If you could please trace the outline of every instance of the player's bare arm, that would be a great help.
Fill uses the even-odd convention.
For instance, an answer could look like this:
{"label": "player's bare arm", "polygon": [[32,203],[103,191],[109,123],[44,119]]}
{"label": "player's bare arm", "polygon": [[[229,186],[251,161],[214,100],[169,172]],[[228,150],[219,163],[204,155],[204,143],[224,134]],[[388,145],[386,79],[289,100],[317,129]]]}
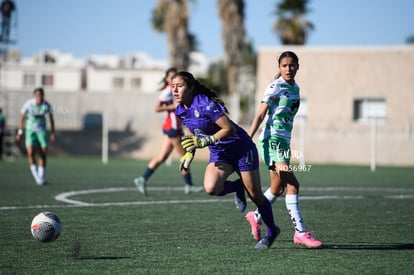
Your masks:
{"label": "player's bare arm", "polygon": [[26,115],[24,114],[22,114],[19,121],[19,126],[18,131],[16,137],[16,141],[20,141],[21,138],[23,134],[24,124],[24,123],[26,119]]}
{"label": "player's bare arm", "polygon": [[214,134],[215,141],[216,140],[222,140],[227,138],[227,137],[232,135],[236,133],[236,129],[229,119],[226,115],[223,115],[217,119],[215,123],[221,128],[219,131]]}
{"label": "player's bare arm", "polygon": [[175,111],[177,104],[178,103],[172,103],[174,104],[163,105],[159,105],[159,104],[155,106],[155,109],[154,107],[155,112],[163,112],[167,111],[170,112]]}
{"label": "player's bare arm", "polygon": [[262,103],[259,108],[259,109],[254,118],[251,125],[249,130],[248,133],[251,138],[253,138],[257,130],[263,121],[266,115],[268,109],[268,105],[266,103]]}
{"label": "player's bare arm", "polygon": [[49,116],[51,127],[51,131],[50,140],[54,142],[56,140],[55,129],[54,118],[52,113],[50,113]]}

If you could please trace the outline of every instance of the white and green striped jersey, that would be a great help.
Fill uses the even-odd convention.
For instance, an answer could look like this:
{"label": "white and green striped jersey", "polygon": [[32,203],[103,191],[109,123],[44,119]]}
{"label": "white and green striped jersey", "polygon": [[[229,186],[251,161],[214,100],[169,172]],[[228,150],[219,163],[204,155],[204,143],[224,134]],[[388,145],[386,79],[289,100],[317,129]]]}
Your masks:
{"label": "white and green striped jersey", "polygon": [[261,102],[268,104],[268,111],[265,119],[265,123],[259,139],[262,140],[269,138],[271,136],[283,139],[286,143],[290,144],[294,118],[299,108],[300,102],[299,86],[297,84],[291,85],[285,81],[281,76],[279,78],[270,83],[266,89],[262,98]]}
{"label": "white and green striped jersey", "polygon": [[34,98],[27,100],[21,109],[21,113],[26,115],[25,129],[33,131],[46,131],[46,114],[51,113],[52,109],[51,105],[45,100],[39,105],[37,105]]}

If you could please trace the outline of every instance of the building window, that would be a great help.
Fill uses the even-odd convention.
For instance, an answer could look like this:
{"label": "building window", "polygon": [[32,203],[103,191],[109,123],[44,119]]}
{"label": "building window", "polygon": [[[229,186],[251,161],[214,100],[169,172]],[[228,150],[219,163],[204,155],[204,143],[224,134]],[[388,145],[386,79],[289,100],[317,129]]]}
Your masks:
{"label": "building window", "polygon": [[53,75],[49,74],[44,74],[43,76],[42,74],[41,81],[41,85],[45,87],[53,87],[54,82],[54,78]]}
{"label": "building window", "polygon": [[372,119],[375,119],[379,121],[385,121],[386,117],[386,103],[385,99],[381,98],[367,98],[363,99],[354,99],[354,108],[353,113],[354,115],[353,120],[359,122],[366,122]]}
{"label": "building window", "polygon": [[123,88],[124,86],[124,78],[120,77],[114,77],[113,80],[113,87],[119,89]]}
{"label": "building window", "polygon": [[36,84],[36,79],[35,74],[31,73],[25,73],[23,76],[23,83],[24,87],[34,87]]}
{"label": "building window", "polygon": [[141,84],[142,84],[141,78],[135,77],[137,78],[132,78],[131,81],[131,88],[134,89],[139,89],[141,88]]}

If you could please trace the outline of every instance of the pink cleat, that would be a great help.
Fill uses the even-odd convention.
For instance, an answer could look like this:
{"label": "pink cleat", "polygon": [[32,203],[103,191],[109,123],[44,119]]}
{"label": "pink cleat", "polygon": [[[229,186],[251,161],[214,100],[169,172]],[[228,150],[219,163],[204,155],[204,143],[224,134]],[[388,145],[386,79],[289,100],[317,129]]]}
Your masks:
{"label": "pink cleat", "polygon": [[309,248],[319,248],[323,245],[321,241],[315,239],[310,233],[311,232],[307,232],[302,236],[295,232],[293,240],[294,244],[303,245],[304,245]]}
{"label": "pink cleat", "polygon": [[245,217],[248,222],[250,223],[253,237],[256,241],[260,241],[261,239],[261,222],[256,221],[255,218],[255,212],[253,211],[249,211],[246,215]]}

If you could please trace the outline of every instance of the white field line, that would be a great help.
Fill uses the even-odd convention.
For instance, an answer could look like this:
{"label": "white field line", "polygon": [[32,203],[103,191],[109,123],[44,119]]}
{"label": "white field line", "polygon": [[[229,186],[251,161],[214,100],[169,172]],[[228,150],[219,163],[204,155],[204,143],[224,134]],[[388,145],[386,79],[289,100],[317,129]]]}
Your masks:
{"label": "white field line", "polygon": [[[97,203],[92,203],[84,202],[79,200],[69,199],[69,197],[83,195],[102,193],[120,192],[131,191],[137,192],[135,188],[103,188],[101,189],[94,189],[71,191],[58,194],[54,198],[58,201],[66,203],[67,204],[55,205],[40,205],[18,206],[6,206],[0,207],[0,210],[38,209],[53,208],[84,207],[122,206],[140,205],[183,204],[232,202],[234,199],[215,198],[201,199],[193,200],[195,199],[186,200],[188,199],[172,200],[148,201],[113,202]],[[305,190],[322,191],[357,191],[362,192],[377,191],[381,191],[384,193],[401,192],[406,194],[399,194],[382,196],[385,199],[414,199],[414,195],[407,194],[413,192],[414,194],[414,189],[392,188],[374,188],[362,187],[358,188],[348,187],[326,187],[324,188],[312,187],[301,188]],[[358,200],[368,198],[368,196],[362,195],[320,195],[318,196],[300,196],[300,200]],[[184,188],[176,187],[149,187],[148,191],[178,191],[182,192]]]}

